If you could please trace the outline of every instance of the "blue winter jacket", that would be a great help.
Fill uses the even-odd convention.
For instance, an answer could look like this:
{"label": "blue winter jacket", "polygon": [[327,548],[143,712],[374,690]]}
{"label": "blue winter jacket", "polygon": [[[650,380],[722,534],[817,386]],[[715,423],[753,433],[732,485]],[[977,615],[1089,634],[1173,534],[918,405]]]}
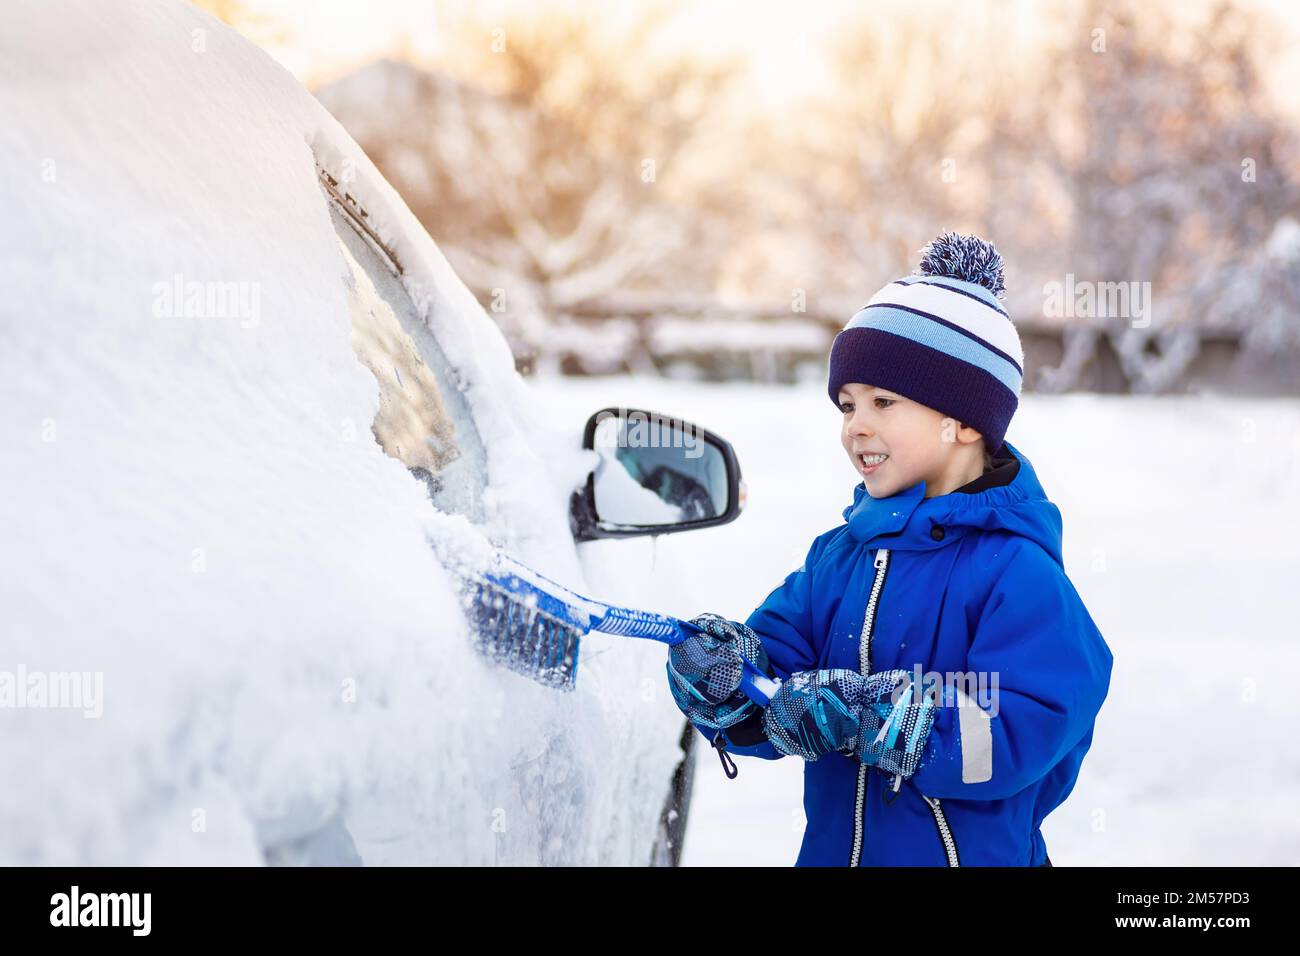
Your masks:
{"label": "blue winter jacket", "polygon": [[[872,673],[892,669],[946,674],[944,697],[915,773],[903,781],[836,752],[805,764],[804,801],[807,825],[796,865],[1043,865],[1048,852],[1039,825],[1070,794],[1092,739],[1095,719],[1108,691],[1113,656],[1062,566],[1062,518],[1022,454],[1006,442],[1002,446],[1021,463],[1013,481],[1003,486],[926,498],[924,481],[885,499],[873,499],[859,482],[843,524],[815,538],[805,560],[745,621],[761,637],[776,677],[822,668],[849,668]],[[730,753],[776,759],[782,756],[761,734],[758,743],[726,746]],[[866,614],[874,592],[874,614]]]}

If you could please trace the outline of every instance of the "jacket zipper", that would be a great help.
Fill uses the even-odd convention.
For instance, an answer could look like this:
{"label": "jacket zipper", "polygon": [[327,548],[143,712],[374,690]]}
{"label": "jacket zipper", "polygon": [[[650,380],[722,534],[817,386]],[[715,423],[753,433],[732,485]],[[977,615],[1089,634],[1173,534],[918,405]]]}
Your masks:
{"label": "jacket zipper", "polygon": [[[864,677],[869,676],[871,664],[870,649],[876,609],[889,565],[890,549],[879,548],[874,561],[876,572],[867,606],[860,641],[860,671]],[[863,841],[863,821],[866,786],[869,770],[866,764],[859,764],[855,804],[855,826],[850,866],[855,867],[859,865]],[[959,867],[959,859],[955,841],[938,798],[931,798],[922,794],[934,817],[944,848],[948,867]]]}
{"label": "jacket zipper", "polygon": [[[870,676],[870,647],[876,608],[888,569],[890,550],[886,548],[878,548],[874,563],[876,571],[871,592],[867,604],[860,640],[860,672],[865,677]],[[863,841],[863,819],[868,765],[859,763],[855,805],[855,818],[853,844],[849,866],[858,867]]]}
{"label": "jacket zipper", "polygon": [[922,794],[923,798],[929,806],[934,816],[945,850],[948,867],[959,867],[959,862],[956,844],[943,812],[938,798],[932,798]]}

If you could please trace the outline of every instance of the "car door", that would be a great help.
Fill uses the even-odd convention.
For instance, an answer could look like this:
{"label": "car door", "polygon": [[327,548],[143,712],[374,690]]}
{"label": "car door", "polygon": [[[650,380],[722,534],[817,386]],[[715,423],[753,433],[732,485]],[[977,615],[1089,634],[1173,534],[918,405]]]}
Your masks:
{"label": "car door", "polygon": [[[330,174],[319,171],[348,284],[347,292],[354,352],[379,385],[379,408],[369,430],[384,452],[402,463],[427,487],[433,504],[442,512],[464,516],[476,525],[484,519],[484,493],[491,483],[488,452],[465,391],[464,372],[454,367],[402,284],[403,266],[369,226],[368,215]],[[561,715],[538,726],[502,727],[501,732],[519,736],[519,753],[509,768],[482,768],[493,779],[478,782],[492,790],[502,819],[493,862],[563,864],[592,858],[591,841],[598,830],[613,831],[620,846],[607,852],[629,852],[629,844],[644,840],[644,848],[631,859],[668,866],[678,862],[690,791],[693,735],[669,730],[665,740],[642,740],[636,753],[623,755],[623,769],[610,766],[607,773],[624,778],[618,783],[594,779],[602,772],[593,742]],[[637,712],[635,703],[605,700],[606,720],[631,738],[665,737],[661,713],[656,725],[625,727],[627,711]],[[402,855],[358,840],[363,861],[401,861]],[[583,804],[608,799],[604,792],[619,793],[618,802],[635,796],[645,807],[596,809]],[[575,548],[574,540],[547,542],[551,548]],[[336,833],[328,838],[330,847],[346,843]],[[638,646],[623,653],[645,655],[648,649]],[[554,706],[562,711],[569,704],[557,700]]]}

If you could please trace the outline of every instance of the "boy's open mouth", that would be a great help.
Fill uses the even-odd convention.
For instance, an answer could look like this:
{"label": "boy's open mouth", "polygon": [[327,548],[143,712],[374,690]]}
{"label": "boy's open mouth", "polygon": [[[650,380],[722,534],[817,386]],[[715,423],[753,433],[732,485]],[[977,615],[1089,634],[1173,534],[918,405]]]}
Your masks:
{"label": "boy's open mouth", "polygon": [[864,475],[869,475],[873,473],[890,457],[886,454],[858,454],[861,469]]}

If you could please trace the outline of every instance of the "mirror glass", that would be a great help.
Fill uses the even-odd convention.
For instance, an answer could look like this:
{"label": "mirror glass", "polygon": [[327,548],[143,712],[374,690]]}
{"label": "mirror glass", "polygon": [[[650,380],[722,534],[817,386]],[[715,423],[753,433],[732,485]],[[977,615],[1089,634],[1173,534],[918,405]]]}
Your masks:
{"label": "mirror glass", "polygon": [[599,458],[593,477],[596,517],[605,527],[648,527],[680,524],[720,517],[728,508],[728,487],[726,461],[721,450],[691,423],[633,410],[621,415],[611,414],[597,421],[593,443]]}

